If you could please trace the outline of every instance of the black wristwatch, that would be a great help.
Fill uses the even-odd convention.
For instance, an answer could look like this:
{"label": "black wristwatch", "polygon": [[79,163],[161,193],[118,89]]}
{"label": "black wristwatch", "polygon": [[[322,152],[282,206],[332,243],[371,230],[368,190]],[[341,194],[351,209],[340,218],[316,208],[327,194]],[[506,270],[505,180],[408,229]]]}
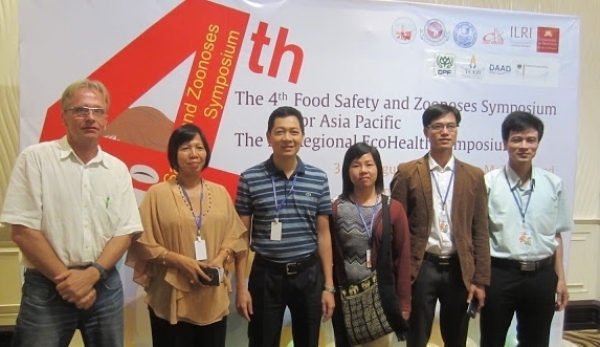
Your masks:
{"label": "black wristwatch", "polygon": [[102,280],[106,280],[107,276],[107,273],[105,269],[99,264],[95,262],[90,265],[90,266],[95,268],[99,271],[100,275],[100,277]]}

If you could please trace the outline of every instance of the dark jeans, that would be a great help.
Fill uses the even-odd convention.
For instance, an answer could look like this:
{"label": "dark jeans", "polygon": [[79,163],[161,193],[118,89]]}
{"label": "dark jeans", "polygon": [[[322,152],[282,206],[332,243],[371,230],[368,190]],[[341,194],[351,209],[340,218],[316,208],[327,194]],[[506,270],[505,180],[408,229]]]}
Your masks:
{"label": "dark jeans", "polygon": [[80,310],[73,304],[63,300],[56,290],[54,283],[39,272],[27,271],[22,289],[22,298],[13,339],[13,347],[67,347],[71,341],[76,329],[80,329],[86,347],[120,347],[124,345],[123,324],[123,293],[121,281],[117,269],[109,270],[107,279],[98,281],[95,287],[98,296],[92,307],[87,310]]}
{"label": "dark jeans", "polygon": [[174,346],[181,347],[209,346],[214,347],[225,347],[227,320],[226,316],[220,321],[207,325],[202,326],[180,321],[176,324],[170,324],[170,322],[156,316],[153,310],[149,308],[150,319],[153,343],[153,347],[170,347]]}
{"label": "dark jeans", "polygon": [[249,347],[278,347],[280,343],[282,323],[286,306],[290,310],[292,321],[292,333],[295,347],[317,347],[322,315],[321,301],[324,283],[324,279],[320,261],[295,275],[289,275],[263,266],[254,261],[249,278],[248,288],[252,298],[253,308],[253,314],[248,326]]}
{"label": "dark jeans", "polygon": [[407,338],[407,347],[425,347],[430,337],[434,319],[436,303],[440,300],[440,328],[445,347],[465,347],[466,342],[469,319],[466,313],[468,292],[463,281],[458,257],[452,258],[449,265],[437,265],[424,259],[417,278],[412,286],[412,308],[409,322],[410,328]]}
{"label": "dark jeans", "polygon": [[555,311],[555,295],[558,278],[553,266],[548,266],[542,269],[530,272],[492,266],[491,271],[491,282],[486,294],[486,304],[483,308],[480,319],[481,340],[479,344],[483,347],[501,347],[505,345],[506,336],[515,312],[517,317],[517,337],[520,347],[549,347],[549,340],[551,324]]}

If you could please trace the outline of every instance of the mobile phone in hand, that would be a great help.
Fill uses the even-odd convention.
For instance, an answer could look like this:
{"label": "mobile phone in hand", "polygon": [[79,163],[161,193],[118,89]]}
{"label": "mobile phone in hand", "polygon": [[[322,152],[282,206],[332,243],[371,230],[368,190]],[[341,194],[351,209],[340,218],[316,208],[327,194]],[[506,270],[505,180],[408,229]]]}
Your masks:
{"label": "mobile phone in hand", "polygon": [[203,284],[203,285],[212,286],[219,286],[220,284],[220,279],[219,268],[217,267],[202,267],[203,272],[209,277],[209,281],[200,276],[198,278],[199,282]]}
{"label": "mobile phone in hand", "polygon": [[467,309],[467,315],[472,318],[475,318],[477,313],[478,305],[479,307],[478,300],[475,298],[473,298],[470,302]]}

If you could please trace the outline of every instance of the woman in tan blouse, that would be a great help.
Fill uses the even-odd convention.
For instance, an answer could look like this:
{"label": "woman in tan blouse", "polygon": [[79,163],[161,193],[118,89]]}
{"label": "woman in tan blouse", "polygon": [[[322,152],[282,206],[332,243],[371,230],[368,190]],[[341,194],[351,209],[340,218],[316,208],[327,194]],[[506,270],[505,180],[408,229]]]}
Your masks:
{"label": "woman in tan blouse", "polygon": [[226,320],[228,313],[230,284],[225,273],[216,285],[203,285],[200,280],[210,280],[205,267],[217,267],[222,270],[235,254],[248,250],[243,235],[246,230],[235,210],[229,195],[223,186],[203,179],[200,172],[208,166],[211,154],[203,130],[192,124],[186,124],[175,130],[170,137],[168,148],[168,157],[171,167],[177,172],[177,176],[153,186],[149,189],[140,207],[144,233],[130,248],[126,263],[134,269],[134,280],[145,288],[147,294],[145,300],[149,307],[153,346],[225,346]]}

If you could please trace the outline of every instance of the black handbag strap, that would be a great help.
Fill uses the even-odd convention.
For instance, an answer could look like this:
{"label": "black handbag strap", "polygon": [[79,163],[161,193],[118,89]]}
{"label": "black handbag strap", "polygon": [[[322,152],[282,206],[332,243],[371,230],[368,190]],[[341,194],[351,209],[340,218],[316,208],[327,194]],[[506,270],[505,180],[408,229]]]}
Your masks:
{"label": "black handbag strap", "polygon": [[[337,214],[338,208],[339,200],[336,199],[332,205],[332,215],[330,215],[330,231],[331,235],[333,256],[334,260],[334,281],[336,281],[335,285],[346,285],[347,277],[344,265],[343,252],[341,242],[338,237],[338,231],[336,227]],[[338,268],[336,270],[336,264]]]}
{"label": "black handbag strap", "polygon": [[378,277],[378,281],[384,281],[385,284],[393,284],[393,276],[387,276],[386,274],[393,274],[392,261],[391,233],[390,228],[391,226],[389,201],[390,197],[382,194],[382,236],[378,254],[377,265]]}

